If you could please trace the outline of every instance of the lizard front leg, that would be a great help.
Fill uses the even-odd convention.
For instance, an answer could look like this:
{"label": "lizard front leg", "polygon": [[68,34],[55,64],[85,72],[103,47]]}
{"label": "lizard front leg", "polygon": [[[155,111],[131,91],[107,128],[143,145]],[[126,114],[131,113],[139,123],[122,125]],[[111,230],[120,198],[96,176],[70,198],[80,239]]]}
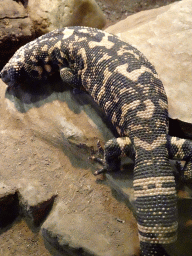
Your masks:
{"label": "lizard front leg", "polygon": [[128,157],[133,158],[134,156],[134,152],[133,147],[131,141],[128,137],[118,137],[120,138],[115,138],[110,140],[105,144],[104,151],[104,160],[100,160],[99,162],[103,163],[104,167],[94,173],[96,175],[107,172],[113,172],[118,171],[120,170],[121,162],[121,158],[123,155],[127,155]]}
{"label": "lizard front leg", "polygon": [[79,79],[77,74],[75,74],[75,73],[71,68],[67,67],[61,67],[60,70],[60,76],[63,82],[66,83],[72,87],[76,89],[80,89],[81,85],[81,83]]}

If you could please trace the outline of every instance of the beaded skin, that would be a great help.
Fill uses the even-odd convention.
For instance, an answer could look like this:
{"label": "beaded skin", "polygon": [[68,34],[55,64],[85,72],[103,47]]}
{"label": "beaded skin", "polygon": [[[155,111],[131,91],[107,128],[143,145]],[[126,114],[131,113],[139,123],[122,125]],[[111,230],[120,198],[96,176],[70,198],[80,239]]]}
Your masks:
{"label": "beaded skin", "polygon": [[173,243],[177,238],[177,203],[175,179],[168,158],[174,159],[185,160],[186,164],[183,171],[183,177],[190,180],[192,176],[191,166],[192,146],[191,141],[168,136],[168,107],[167,98],[161,81],[155,69],[142,53],[132,46],[120,40],[115,36],[94,28],[80,27],[66,27],[46,34],[20,48],[5,66],[0,74],[3,81],[10,86],[20,86],[31,81],[42,81],[58,71],[63,81],[72,85],[73,87],[86,90],[103,110],[115,128],[119,137],[106,142],[104,153],[104,166],[103,171],[118,171],[120,167],[120,158],[124,154],[134,158],[135,162],[133,183],[141,253],[144,256],[159,256],[168,255],[163,245]]}

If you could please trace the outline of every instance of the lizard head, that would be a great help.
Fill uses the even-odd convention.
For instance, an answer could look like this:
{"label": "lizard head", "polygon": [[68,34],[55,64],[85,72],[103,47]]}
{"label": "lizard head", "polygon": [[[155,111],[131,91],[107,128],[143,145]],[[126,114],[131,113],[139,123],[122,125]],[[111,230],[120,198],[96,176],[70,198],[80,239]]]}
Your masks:
{"label": "lizard head", "polygon": [[[31,77],[29,77],[30,72],[34,71],[33,70],[33,65],[29,65],[27,64],[29,57],[30,59],[30,53],[29,55],[27,50],[26,52],[26,47],[25,45],[21,47],[15,52],[15,53],[5,66],[3,68],[0,73],[0,77],[3,81],[5,83],[9,86],[7,87],[15,87],[21,85],[25,83],[28,78],[29,82],[31,79]],[[36,72],[37,74],[39,73],[37,72]]]}
{"label": "lizard head", "polygon": [[13,62],[10,60],[3,68],[0,73],[0,77],[4,83],[5,83],[9,86],[7,87],[14,87],[20,84],[21,84],[21,79],[24,80],[24,77],[22,73],[23,67],[23,65],[19,62]]}

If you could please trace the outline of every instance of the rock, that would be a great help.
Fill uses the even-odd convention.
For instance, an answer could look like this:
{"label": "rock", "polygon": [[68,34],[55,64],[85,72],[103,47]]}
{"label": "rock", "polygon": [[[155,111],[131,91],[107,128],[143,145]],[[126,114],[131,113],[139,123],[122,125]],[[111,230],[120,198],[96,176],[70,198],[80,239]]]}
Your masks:
{"label": "rock", "polygon": [[7,225],[12,223],[16,218],[19,214],[19,204],[17,191],[14,187],[8,186],[2,182],[0,182],[0,229],[5,228]]}
{"label": "rock", "polygon": [[42,233],[45,239],[47,240],[56,247],[63,251],[73,252],[73,255],[78,255],[78,254],[90,256],[93,255],[115,255],[111,249],[110,244],[110,237],[106,237],[98,228],[97,224],[89,217],[82,213],[82,214],[73,213],[71,214],[66,214],[64,208],[65,205],[59,205],[48,219],[43,225],[42,229]]}
{"label": "rock", "polygon": [[[9,111],[11,116],[20,119],[24,125],[30,125],[34,133],[38,133],[40,137],[45,139],[58,146],[65,146],[64,150],[68,151],[68,155],[70,151],[78,157],[85,158],[77,149],[81,148],[85,154],[84,150],[90,153],[93,147],[97,150],[96,144],[98,139],[103,140],[103,139],[108,140],[113,137],[111,132],[108,127],[111,127],[110,124],[106,124],[107,120],[103,113],[90,96],[87,93],[75,94],[70,90],[66,90],[61,92],[55,92],[53,89],[51,95],[32,94],[22,90],[15,90],[10,89],[5,93],[6,99],[5,101],[6,107]],[[43,116],[43,120],[38,118],[39,114]],[[54,84],[54,88],[58,86],[56,82]]]}
{"label": "rock", "polygon": [[4,1],[0,1],[0,69],[1,69],[17,49],[22,45],[26,43],[34,38],[34,31],[32,22],[27,13],[21,2],[17,3],[16,1],[8,0],[2,0]]}
{"label": "rock", "polygon": [[58,196],[47,190],[45,186],[38,182],[33,180],[33,181],[23,179],[21,180],[14,180],[14,182],[17,186],[18,190],[19,203],[20,205],[22,214],[27,218],[28,223],[32,226],[36,227],[37,226],[43,221],[50,211],[53,205],[55,197]]}
{"label": "rock", "polygon": [[67,26],[72,26],[76,25],[103,28],[106,22],[104,15],[97,4],[94,0],[64,0],[60,1],[60,0],[55,1],[47,0],[46,1],[42,0],[40,1],[30,0],[28,3],[28,8],[29,14],[35,26],[35,30],[36,30],[38,34],[43,34],[51,31],[57,28],[61,28]]}
{"label": "rock", "polygon": [[106,176],[111,187],[119,194],[121,198],[125,198],[124,199],[129,206],[129,208],[134,212],[132,213],[136,214],[136,209],[134,205],[134,198],[133,179],[133,165],[132,167],[128,167],[128,165],[126,171],[119,173],[106,174]]}
{"label": "rock", "polygon": [[25,1],[4,0],[0,2],[0,71],[18,48],[35,38],[43,34],[62,27],[67,26],[79,25],[84,26],[96,27],[100,28],[104,27],[106,20],[104,15],[97,4],[94,0],[83,0],[79,1],[59,0],[55,1],[47,0],[37,1],[33,0]]}
{"label": "rock", "polygon": [[107,18],[107,26],[114,24],[121,20],[126,18],[128,15],[132,15],[134,13],[139,12],[143,10],[149,9],[153,9],[158,7],[166,5],[177,0],[168,0],[164,1],[160,0],[128,0],[130,1],[124,0],[114,0],[110,1],[106,0],[97,0],[97,2],[101,9],[105,14]]}
{"label": "rock", "polygon": [[[76,212],[68,214],[69,210],[64,202],[59,202],[56,207],[52,212],[44,223],[42,227],[42,232],[44,239],[57,248],[59,251],[68,252],[72,255],[99,256],[109,256],[124,255],[129,256],[133,255],[138,255],[136,251],[130,243],[128,247],[124,246],[124,248],[118,250],[116,246],[112,246],[113,242],[117,243],[119,242],[124,244],[128,243],[125,238],[129,234],[125,234],[124,241],[118,241],[119,236],[116,233],[116,241],[113,241],[113,237],[110,233],[105,231],[106,225],[106,217],[104,223],[97,223],[102,221],[102,215],[100,220],[95,221],[95,217],[90,215],[85,211],[81,213]],[[114,231],[118,226],[122,226],[121,233],[125,230],[126,223],[122,221],[113,222],[109,224],[113,226]],[[107,219],[111,219],[110,213]],[[124,249],[124,254],[122,254],[122,249]],[[100,214],[97,211],[96,214]],[[127,228],[127,233],[129,232]]]}
{"label": "rock", "polygon": [[[37,180],[42,184],[46,184],[49,191],[54,194],[58,194],[58,200],[62,201],[61,207],[54,206],[49,216],[47,216],[44,236],[51,244],[56,245],[63,250],[66,246],[55,241],[54,237],[58,238],[64,236],[70,230],[71,224],[69,221],[70,216],[74,217],[73,231],[77,220],[82,217],[82,223],[87,220],[84,225],[91,228],[93,234],[87,244],[80,240],[78,246],[83,248],[87,252],[94,243],[93,250],[98,250],[103,251],[104,245],[107,245],[108,250],[114,251],[115,255],[139,255],[139,244],[137,234],[137,227],[136,222],[132,214],[125,204],[116,200],[111,194],[111,190],[109,186],[105,186],[102,181],[96,179],[93,173],[99,166],[87,159],[96,148],[98,139],[102,142],[114,137],[104,121],[102,114],[87,94],[81,94],[75,95],[71,92],[67,91],[61,92],[53,92],[48,96],[36,101],[34,94],[30,97],[27,93],[21,92],[16,96],[7,91],[5,96],[6,86],[0,80],[0,113],[2,120],[0,127],[1,140],[0,155],[1,169],[6,171],[0,172],[4,179],[13,179],[19,189],[20,183],[23,179],[30,184],[32,180]],[[95,229],[99,235],[96,241],[100,241],[102,236],[104,241],[100,245],[91,240],[96,234]],[[88,236],[91,231],[83,229],[82,233]],[[66,247],[71,252],[73,248],[71,244],[71,248]],[[70,233],[73,240],[74,240],[73,234]],[[66,221],[62,216],[66,217]]]}
{"label": "rock", "polygon": [[45,218],[51,209],[55,198],[58,195],[53,195],[53,193],[49,191],[37,181],[31,181],[23,179],[19,180],[15,179],[14,180],[10,179],[9,181],[10,187],[1,182],[0,185],[0,228],[6,227],[9,224],[20,214],[22,213],[27,219],[28,223],[30,224],[32,228],[38,226]]}
{"label": "rock", "polygon": [[191,101],[192,89],[191,85],[192,79],[191,65],[192,49],[191,44],[192,30],[191,32],[192,18],[191,14],[192,10],[192,0],[184,0],[156,9],[148,11],[143,11],[129,17],[106,29],[107,31],[118,35],[121,39],[130,43],[140,50],[154,65],[164,84],[166,92],[168,96],[169,106],[169,114],[171,118],[181,120],[188,123],[192,123],[192,114]]}

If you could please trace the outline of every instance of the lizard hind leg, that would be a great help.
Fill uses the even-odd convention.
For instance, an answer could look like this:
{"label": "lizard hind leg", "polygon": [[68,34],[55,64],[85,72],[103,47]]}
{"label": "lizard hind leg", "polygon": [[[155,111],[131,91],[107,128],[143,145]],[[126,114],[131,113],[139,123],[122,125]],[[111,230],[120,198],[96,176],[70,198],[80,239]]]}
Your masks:
{"label": "lizard hind leg", "polygon": [[103,165],[104,165],[102,169],[95,172],[94,174],[96,175],[107,172],[115,172],[120,170],[121,164],[121,156],[126,155],[130,157],[132,157],[133,153],[133,149],[131,141],[128,137],[121,137],[119,138],[114,138],[110,140],[105,144],[104,151],[104,160],[101,160],[102,163],[103,161]]}
{"label": "lizard hind leg", "polygon": [[191,183],[192,181],[192,141],[187,139],[183,139],[175,137],[169,136],[168,139],[168,145],[169,155],[171,159],[179,160],[181,161],[185,161],[185,164],[181,172],[181,178],[184,182]]}
{"label": "lizard hind leg", "polygon": [[188,183],[192,183],[192,162],[190,161],[191,162],[186,162],[186,163],[183,169],[183,175],[184,181]]}

